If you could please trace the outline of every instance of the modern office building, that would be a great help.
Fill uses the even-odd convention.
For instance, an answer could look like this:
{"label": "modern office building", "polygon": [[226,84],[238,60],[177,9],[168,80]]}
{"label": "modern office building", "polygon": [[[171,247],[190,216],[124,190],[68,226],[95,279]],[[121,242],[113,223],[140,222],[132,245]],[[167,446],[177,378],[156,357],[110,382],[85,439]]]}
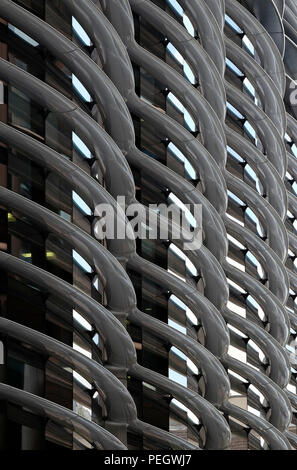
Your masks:
{"label": "modern office building", "polygon": [[[297,240],[297,0],[0,0],[0,346],[0,449],[251,449],[268,450],[297,448],[297,275],[296,270]],[[119,237],[100,239],[98,231],[106,221],[98,207],[115,208],[120,196],[127,208],[137,203],[144,211],[139,223],[146,235],[140,238]],[[168,237],[161,237],[162,216],[150,204],[181,208],[195,233],[199,223],[194,208],[202,209],[202,246],[190,249],[169,230]],[[154,212],[158,238],[148,236],[151,228],[146,219]],[[125,229],[133,213],[121,212],[120,222]]]}

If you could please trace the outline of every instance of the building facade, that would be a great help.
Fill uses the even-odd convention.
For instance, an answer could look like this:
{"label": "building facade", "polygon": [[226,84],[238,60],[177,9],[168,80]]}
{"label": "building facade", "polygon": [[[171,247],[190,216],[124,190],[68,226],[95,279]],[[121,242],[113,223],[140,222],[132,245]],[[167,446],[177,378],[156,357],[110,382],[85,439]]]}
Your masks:
{"label": "building facade", "polygon": [[[297,448],[297,316],[296,307],[297,283],[296,265],[297,247],[297,0],[0,0],[0,276],[0,449],[226,449],[287,450]],[[146,236],[99,238],[98,229],[107,229],[100,207],[115,209],[121,197],[125,208],[141,207],[138,223]],[[180,208],[194,233],[201,222],[202,245],[189,248],[170,229],[166,237],[161,236],[162,218],[157,205]],[[158,237],[150,237],[149,215],[154,214]],[[119,223],[128,227],[133,213],[122,211]],[[197,220],[195,207],[199,207],[202,220]]]}

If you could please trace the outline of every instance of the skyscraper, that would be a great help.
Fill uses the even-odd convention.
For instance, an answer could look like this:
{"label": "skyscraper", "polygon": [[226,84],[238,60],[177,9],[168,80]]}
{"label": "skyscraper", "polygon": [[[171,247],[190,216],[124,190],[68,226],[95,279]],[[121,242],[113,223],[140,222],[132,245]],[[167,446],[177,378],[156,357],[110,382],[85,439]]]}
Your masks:
{"label": "skyscraper", "polygon": [[[1,237],[0,242],[1,297],[0,332],[0,449],[21,449],[286,449],[297,448],[297,351],[296,275],[297,159],[297,0],[0,0],[0,178]],[[193,234],[201,227],[202,246],[188,246],[170,230],[165,238],[161,231],[164,220],[160,207],[181,209]],[[135,207],[140,213],[136,224],[143,237],[99,237],[100,230],[109,231],[112,220],[102,214],[116,209],[120,200],[125,202],[117,220],[123,228],[129,227]]]}

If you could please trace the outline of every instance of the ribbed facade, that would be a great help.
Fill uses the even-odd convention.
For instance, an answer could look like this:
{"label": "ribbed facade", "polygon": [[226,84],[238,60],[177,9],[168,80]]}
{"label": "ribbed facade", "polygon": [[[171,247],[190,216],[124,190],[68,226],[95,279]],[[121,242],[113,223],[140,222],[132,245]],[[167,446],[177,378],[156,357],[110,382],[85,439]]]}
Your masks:
{"label": "ribbed facade", "polygon": [[[297,448],[297,355],[296,270],[297,242],[297,80],[297,0],[0,0],[0,107],[0,270],[1,280],[0,307],[0,449],[234,449],[285,450]],[[148,204],[202,205],[203,245],[197,250],[184,250],[184,244],[170,233],[167,239],[119,239],[99,241],[96,236],[97,206],[104,203],[116,208],[117,197],[125,196],[126,206],[140,202],[148,214]]]}

